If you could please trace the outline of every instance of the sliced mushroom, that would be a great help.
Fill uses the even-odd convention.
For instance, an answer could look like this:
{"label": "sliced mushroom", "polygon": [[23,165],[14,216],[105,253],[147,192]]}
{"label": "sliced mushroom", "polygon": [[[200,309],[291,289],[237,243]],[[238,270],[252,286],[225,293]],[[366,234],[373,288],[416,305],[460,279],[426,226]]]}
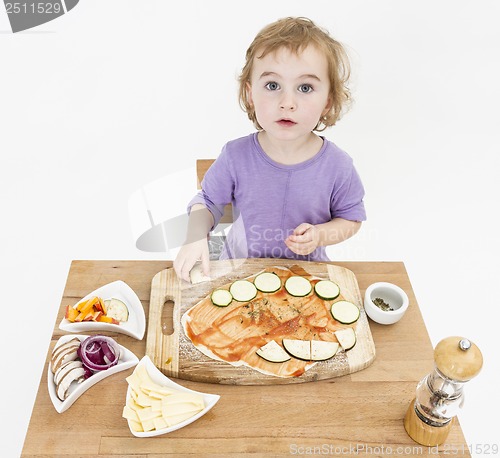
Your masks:
{"label": "sliced mushroom", "polygon": [[56,373],[54,375],[54,385],[58,385],[64,374],[68,371],[74,368],[80,368],[84,366],[80,360],[76,360],[74,361],[69,361],[60,366]]}
{"label": "sliced mushroom", "polygon": [[75,360],[78,356],[77,351],[80,346],[80,340],[75,337],[69,341],[55,348],[52,353],[51,362],[51,369],[53,373],[56,373],[60,366],[69,361]]}
{"label": "sliced mushroom", "polygon": [[76,367],[70,367],[70,365],[66,365],[59,370],[61,374],[58,378],[59,382],[56,386],[56,393],[58,397],[61,401],[65,400],[68,394],[68,390],[72,382],[79,382],[83,381],[85,372],[83,366],[80,361],[80,365]]}

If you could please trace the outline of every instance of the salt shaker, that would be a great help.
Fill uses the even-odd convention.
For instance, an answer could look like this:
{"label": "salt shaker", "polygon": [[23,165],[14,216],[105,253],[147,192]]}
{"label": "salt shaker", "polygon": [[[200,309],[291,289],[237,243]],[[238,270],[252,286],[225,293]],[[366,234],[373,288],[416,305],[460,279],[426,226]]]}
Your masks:
{"label": "salt shaker", "polygon": [[434,370],[419,382],[416,389],[416,397],[410,404],[404,420],[404,426],[409,436],[421,445],[434,446],[444,443],[450,431],[453,421],[464,402],[463,385],[477,375],[482,368],[483,360],[482,354],[477,346],[466,338],[453,336],[441,340],[437,345],[434,351],[435,366]]}

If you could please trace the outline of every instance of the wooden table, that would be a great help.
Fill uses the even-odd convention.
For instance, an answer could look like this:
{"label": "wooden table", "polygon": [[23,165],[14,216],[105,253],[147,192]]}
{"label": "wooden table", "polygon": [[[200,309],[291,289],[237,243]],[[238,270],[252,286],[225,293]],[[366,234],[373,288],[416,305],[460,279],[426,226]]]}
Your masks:
{"label": "wooden table", "polygon": [[[403,263],[397,262],[350,262],[336,263],[355,272],[362,295],[369,284],[378,281],[392,282],[403,288],[410,298],[410,308],[401,321],[392,326],[381,326],[369,320],[377,353],[375,362],[365,370],[346,376],[323,381],[286,385],[264,386],[237,386],[199,383],[175,380],[189,388],[221,395],[221,399],[209,413],[189,426],[172,433],[152,438],[135,438],[129,431],[126,420],[121,417],[127,385],[125,379],[133,369],[115,374],[94,385],[65,412],[59,415],[51,404],[47,388],[47,363],[54,344],[64,333],[57,328],[66,307],[98,287],[115,280],[123,280],[138,294],[148,318],[151,279],[159,271],[171,266],[171,261],[74,261],[71,266],[55,325],[22,453],[23,457],[102,456],[126,457],[195,456],[233,457],[242,456],[339,455],[350,456],[470,456],[460,425],[456,420],[446,443],[438,448],[420,446],[409,438],[404,430],[403,419],[409,403],[413,399],[417,382],[433,368],[433,349]],[[121,334],[108,334],[135,353],[140,359],[145,353],[145,339],[139,341]]]}

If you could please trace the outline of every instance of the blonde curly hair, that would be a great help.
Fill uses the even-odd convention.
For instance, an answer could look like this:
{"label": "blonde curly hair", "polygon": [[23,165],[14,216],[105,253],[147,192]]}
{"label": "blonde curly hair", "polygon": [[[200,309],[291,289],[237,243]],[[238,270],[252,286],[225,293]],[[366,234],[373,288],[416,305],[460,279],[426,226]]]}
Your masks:
{"label": "blonde curly hair", "polygon": [[319,27],[310,19],[302,17],[287,17],[270,24],[259,32],[246,52],[246,62],[239,77],[239,99],[240,105],[258,130],[263,130],[257,121],[254,108],[248,99],[247,84],[252,83],[250,82],[254,59],[259,59],[282,48],[298,54],[311,44],[324,53],[328,63],[330,90],[331,109],[319,120],[314,130],[323,131],[337,122],[351,101],[351,95],[347,85],[350,75],[350,66],[347,54],[342,44],[332,38],[327,31]]}

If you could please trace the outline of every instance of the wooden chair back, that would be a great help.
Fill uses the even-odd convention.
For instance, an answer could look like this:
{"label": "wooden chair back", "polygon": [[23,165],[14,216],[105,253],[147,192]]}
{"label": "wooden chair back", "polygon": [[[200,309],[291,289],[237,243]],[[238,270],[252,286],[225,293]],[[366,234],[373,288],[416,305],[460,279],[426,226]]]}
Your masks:
{"label": "wooden chair back", "polygon": [[[216,159],[198,159],[196,162],[197,184],[197,188],[201,190],[201,183],[205,174],[215,160]],[[232,205],[228,204],[224,209],[224,213],[219,223],[220,224],[233,224]]]}

